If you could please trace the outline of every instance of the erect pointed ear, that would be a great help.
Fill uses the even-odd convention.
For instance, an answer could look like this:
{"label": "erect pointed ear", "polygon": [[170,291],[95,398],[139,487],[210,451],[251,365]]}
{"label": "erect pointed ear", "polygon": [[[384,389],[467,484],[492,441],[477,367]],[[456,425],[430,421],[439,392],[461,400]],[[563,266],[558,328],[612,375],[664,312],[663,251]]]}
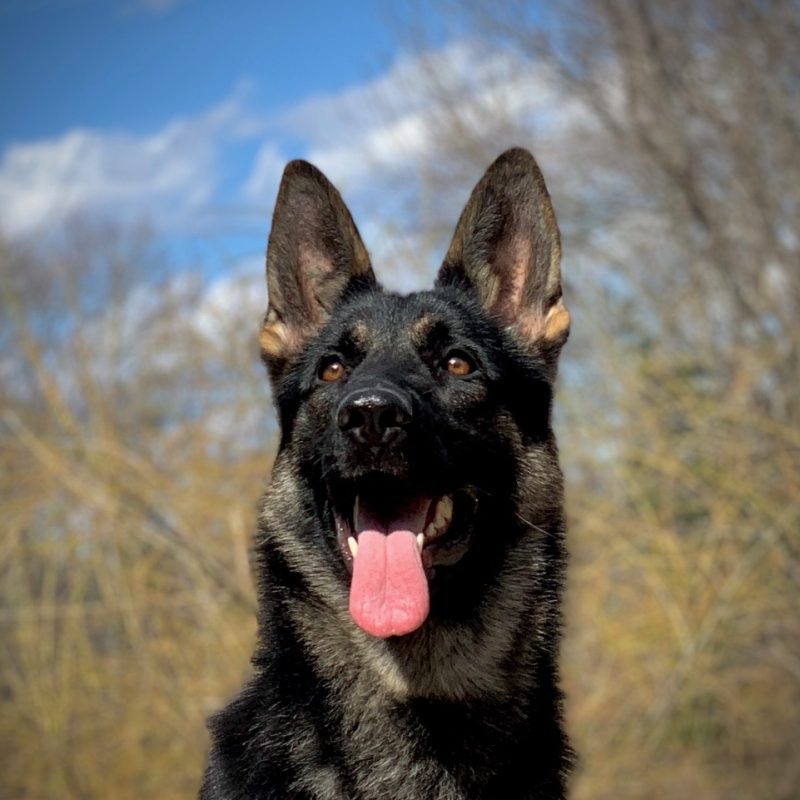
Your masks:
{"label": "erect pointed ear", "polygon": [[267,253],[268,308],[259,338],[263,357],[273,377],[280,375],[287,362],[328,318],[336,304],[346,293],[377,285],[366,250],[350,213],[337,190],[317,168],[305,161],[297,160],[289,163],[284,171],[275,206]]}
{"label": "erect pointed ear", "polygon": [[476,295],[484,309],[502,324],[511,327],[524,347],[546,353],[554,359],[568,336],[570,319],[562,298],[560,275],[560,237],[552,205],[541,173],[532,155],[524,149],[514,148],[503,153],[490,166],[474,189],[457,225],[451,244],[437,278],[437,285],[459,285]]}

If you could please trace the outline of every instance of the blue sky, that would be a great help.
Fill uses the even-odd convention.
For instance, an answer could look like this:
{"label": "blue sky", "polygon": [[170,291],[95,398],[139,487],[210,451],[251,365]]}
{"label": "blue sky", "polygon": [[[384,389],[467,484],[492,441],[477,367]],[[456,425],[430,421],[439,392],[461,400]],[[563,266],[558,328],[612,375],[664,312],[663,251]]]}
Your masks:
{"label": "blue sky", "polygon": [[[380,274],[381,258],[401,266],[392,273],[395,288],[410,288],[421,248],[413,230],[419,205],[421,165],[439,164],[451,146],[431,111],[439,101],[429,75],[462,99],[462,107],[486,142],[487,162],[510,144],[534,145],[531,134],[538,130],[537,153],[544,168],[562,158],[579,114],[543,71],[505,51],[482,49],[424,3],[361,0],[276,2],[247,0],[0,0],[0,237],[41,247],[57,241],[76,216],[132,226],[144,220],[156,231],[176,270],[195,270],[211,276],[261,271],[272,206],[283,166],[290,158],[303,157],[318,165],[340,189],[353,212]],[[454,223],[481,165],[450,198],[437,196],[437,211]],[[397,44],[417,22],[422,12],[428,38],[408,49]]]}
{"label": "blue sky", "polygon": [[47,241],[71,215],[79,214],[132,223],[143,218],[155,227],[180,261],[236,260],[263,251],[271,205],[283,163],[291,157],[314,156],[327,136],[329,149],[348,135],[341,122],[343,108],[359,103],[359,92],[382,79],[403,57],[397,49],[398,33],[386,20],[402,20],[408,5],[352,0],[337,3],[198,0],[4,0],[0,8],[0,231],[8,239]]}
{"label": "blue sky", "polygon": [[174,116],[196,114],[228,94],[240,82],[249,81],[254,88],[254,102],[267,111],[281,109],[315,93],[328,93],[375,76],[394,56],[394,39],[383,20],[383,5],[369,0],[278,2],[242,0],[230,4],[218,0],[6,0],[0,7],[0,68],[4,122],[0,130],[0,147],[13,141],[52,136],[77,125],[144,132]]}

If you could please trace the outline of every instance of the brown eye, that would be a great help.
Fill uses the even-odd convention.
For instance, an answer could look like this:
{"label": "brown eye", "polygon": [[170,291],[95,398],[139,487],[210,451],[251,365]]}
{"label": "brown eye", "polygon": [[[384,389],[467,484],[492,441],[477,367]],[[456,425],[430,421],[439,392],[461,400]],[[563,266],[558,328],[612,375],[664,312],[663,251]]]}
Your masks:
{"label": "brown eye", "polygon": [[333,382],[340,380],[344,376],[345,372],[343,364],[337,360],[331,360],[322,365],[319,373],[319,377],[322,381]]}
{"label": "brown eye", "polygon": [[474,370],[474,364],[464,356],[459,354],[451,354],[447,360],[447,369],[449,373],[457,377],[463,377],[471,374]]}

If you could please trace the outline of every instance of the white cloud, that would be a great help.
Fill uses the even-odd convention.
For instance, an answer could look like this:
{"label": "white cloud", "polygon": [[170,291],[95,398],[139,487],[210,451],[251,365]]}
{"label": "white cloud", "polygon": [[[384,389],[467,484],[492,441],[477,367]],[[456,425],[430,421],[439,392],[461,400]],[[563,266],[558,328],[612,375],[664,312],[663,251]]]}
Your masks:
{"label": "white cloud", "polygon": [[267,292],[265,276],[265,261],[263,255],[244,258],[232,269],[216,279],[208,286],[196,303],[191,322],[194,331],[209,342],[226,342],[231,325],[245,325],[255,338],[259,322],[266,309],[267,301]]}
{"label": "white cloud", "polygon": [[257,154],[249,177],[245,183],[243,189],[244,196],[249,200],[260,203],[266,200],[271,204],[276,194],[283,168],[287,159],[281,154],[277,146],[272,141],[267,141],[260,148]]}
{"label": "white cloud", "polygon": [[376,169],[401,169],[446,150],[453,144],[445,134],[458,116],[477,137],[494,137],[498,148],[516,135],[554,140],[580,122],[586,124],[588,117],[577,100],[564,96],[557,81],[544,65],[537,65],[505,51],[490,50],[471,42],[462,41],[420,56],[402,59],[377,79],[337,94],[313,98],[289,110],[282,118],[283,124],[306,139],[309,145],[308,157],[335,181],[354,186],[372,178]]}
{"label": "white cloud", "polygon": [[143,135],[82,129],[71,130],[56,138],[12,145],[5,150],[0,161],[0,230],[6,237],[20,237],[44,234],[75,213],[89,211],[119,219],[144,217],[155,220],[164,227],[179,228],[191,225],[192,216],[213,202],[220,178],[224,148],[243,138],[252,138],[263,129],[263,123],[245,109],[246,87],[240,87],[227,99],[197,116],[171,121],[155,132]]}

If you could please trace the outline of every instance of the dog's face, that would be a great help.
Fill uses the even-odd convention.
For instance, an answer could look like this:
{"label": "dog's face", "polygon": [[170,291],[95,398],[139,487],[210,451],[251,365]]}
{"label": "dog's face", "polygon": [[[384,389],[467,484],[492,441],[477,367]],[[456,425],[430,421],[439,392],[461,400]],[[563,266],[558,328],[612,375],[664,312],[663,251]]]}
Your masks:
{"label": "dog's face", "polygon": [[401,636],[419,628],[431,614],[444,617],[468,613],[469,602],[502,559],[503,549],[518,530],[520,472],[537,472],[537,463],[524,463],[531,453],[539,454],[538,494],[527,505],[548,507],[547,491],[561,492],[549,419],[556,357],[568,333],[569,318],[560,296],[558,233],[550,202],[534,160],[524,151],[513,149],[499,158],[480,181],[464,211],[434,289],[404,297],[385,293],[378,286],[355,226],[338,193],[313,166],[297,161],[287,167],[277,201],[268,254],[270,304],[261,337],[262,351],[272,377],[281,420],[282,446],[314,494],[314,547],[326,551],[331,571],[349,588],[349,608],[356,624],[375,637]]}

